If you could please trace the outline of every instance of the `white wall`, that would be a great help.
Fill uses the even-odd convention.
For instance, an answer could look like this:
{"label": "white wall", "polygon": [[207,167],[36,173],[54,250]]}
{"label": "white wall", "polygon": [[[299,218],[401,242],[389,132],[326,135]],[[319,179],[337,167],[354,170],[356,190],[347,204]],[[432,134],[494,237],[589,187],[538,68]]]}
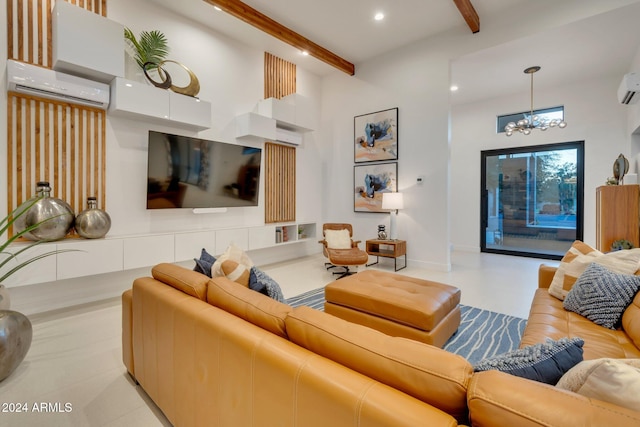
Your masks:
{"label": "white wall", "polygon": [[[377,223],[388,223],[388,215],[353,213],[353,116],[395,107],[399,107],[399,190],[405,193],[405,205],[398,218],[399,238],[407,240],[409,263],[425,267],[447,270],[451,269],[450,246],[451,240],[464,247],[477,247],[479,221],[473,219],[473,211],[478,205],[479,174],[467,173],[466,169],[479,164],[479,145],[466,151],[465,140],[450,139],[450,114],[449,91],[451,61],[464,55],[501,44],[629,4],[636,1],[562,1],[542,0],[521,5],[495,17],[483,17],[482,31],[471,36],[465,26],[410,45],[361,64],[356,64],[356,76],[350,77],[336,74],[325,78],[323,83],[321,139],[331,148],[324,155],[323,178],[326,184],[324,216],[327,221],[353,222],[355,236],[362,240],[375,236]],[[566,134],[581,139],[610,142],[603,135],[611,129],[609,125],[603,128],[595,126],[599,118],[591,105],[578,110],[589,115],[582,127],[579,123],[582,119],[573,120],[572,109],[567,116],[571,124]],[[476,193],[455,191],[450,175],[457,177],[464,176]],[[450,157],[450,150],[478,158],[469,164],[464,157]],[[595,149],[592,155],[613,160],[610,152],[602,153]],[[593,186],[603,172],[595,171],[588,185]],[[469,217],[451,219],[462,210],[470,210]],[[416,179],[420,174],[426,177],[426,183],[417,187]],[[567,105],[575,101],[563,97],[559,103]],[[523,107],[514,105],[505,111],[518,111]],[[493,127],[495,118],[490,118],[485,126]],[[472,234],[471,239],[457,237],[468,232]],[[456,238],[450,239],[450,230],[455,228]],[[510,16],[526,16],[526,19],[509,19]],[[465,232],[457,230],[463,224]]]}
{"label": "white wall", "polygon": [[617,101],[616,92],[620,76],[614,75],[590,81],[585,81],[548,90],[535,92],[536,105],[540,108],[563,105],[568,126],[564,129],[551,129],[545,132],[535,131],[529,136],[518,134],[508,137],[503,133],[496,134],[496,116],[528,108],[528,104],[521,103],[528,97],[528,93],[457,106],[452,108],[451,193],[451,242],[456,249],[478,251],[480,246],[480,152],[484,150],[565,142],[585,141],[585,158],[584,241],[595,246],[595,188],[605,184],[606,178],[612,176],[612,164],[619,154],[630,155],[630,139],[626,129],[626,107]]}
{"label": "white wall", "polygon": [[[198,133],[198,137],[234,143],[234,118],[255,108],[257,102],[263,98],[263,52],[237,42],[147,1],[109,0],[109,18],[131,28],[136,35],[143,30],[158,30],[166,34],[171,50],[169,57],[186,65],[198,76],[201,86],[199,97],[212,103],[213,128]],[[258,207],[229,208],[227,213],[194,215],[190,210],[171,210],[149,211],[145,208],[146,189],[147,133],[149,129],[188,135],[195,135],[187,130],[151,124],[140,121],[108,116],[107,205],[113,224],[110,235],[114,236],[147,233],[256,225],[264,224],[264,179],[262,179]],[[304,186],[298,186],[298,219],[320,220],[318,198],[313,196],[321,191],[320,181],[306,178]],[[298,169],[303,177],[311,177],[320,169],[313,160],[319,149],[315,133],[307,133],[298,152]],[[298,92],[310,98],[319,105],[319,78],[298,68]],[[260,176],[264,177],[264,166]]]}

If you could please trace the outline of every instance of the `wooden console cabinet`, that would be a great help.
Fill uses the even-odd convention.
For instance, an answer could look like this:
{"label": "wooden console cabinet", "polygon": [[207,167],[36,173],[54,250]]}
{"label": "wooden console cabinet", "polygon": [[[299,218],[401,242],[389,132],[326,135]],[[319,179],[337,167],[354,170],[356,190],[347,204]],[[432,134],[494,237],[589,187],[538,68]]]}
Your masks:
{"label": "wooden console cabinet", "polygon": [[640,246],[640,185],[614,185],[598,187],[596,191],[596,248],[601,251],[606,252],[610,251],[612,243],[616,240],[625,239],[631,242],[636,248]]}

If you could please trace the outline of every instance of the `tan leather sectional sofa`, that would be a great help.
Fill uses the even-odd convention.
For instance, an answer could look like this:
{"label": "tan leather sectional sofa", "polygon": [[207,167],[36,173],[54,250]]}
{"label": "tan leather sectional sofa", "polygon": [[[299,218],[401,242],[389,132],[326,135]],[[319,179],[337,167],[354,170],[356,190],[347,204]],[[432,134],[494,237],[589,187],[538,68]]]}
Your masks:
{"label": "tan leather sectional sofa", "polygon": [[[502,420],[502,426],[640,426],[640,408],[636,411],[582,396],[541,383],[517,377],[497,371],[488,371],[474,374],[469,390],[468,399],[472,424],[480,426],[496,425],[489,420]],[[595,324],[580,315],[564,310],[562,302],[549,294],[548,289],[557,268],[542,264],[539,269],[538,284],[520,347],[542,342],[547,338],[580,337],[585,341],[583,348],[585,360],[604,358],[640,358],[640,292],[623,315],[621,330],[611,330]]]}
{"label": "tan leather sectional sofa", "polygon": [[592,400],[543,384],[494,371],[474,374],[472,366],[463,358],[432,346],[408,339],[393,337],[307,307],[291,308],[224,278],[213,279],[175,265],[161,264],[153,268],[151,277],[135,279],[132,289],[123,293],[123,359],[128,371],[175,426],[453,426],[467,424],[478,426],[585,426],[640,425],[640,413]]}

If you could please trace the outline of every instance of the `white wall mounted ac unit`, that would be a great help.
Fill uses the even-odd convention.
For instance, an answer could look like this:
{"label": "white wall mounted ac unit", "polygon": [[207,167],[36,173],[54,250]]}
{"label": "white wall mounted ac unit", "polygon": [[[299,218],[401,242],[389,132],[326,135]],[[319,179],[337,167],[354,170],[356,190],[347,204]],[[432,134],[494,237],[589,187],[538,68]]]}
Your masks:
{"label": "white wall mounted ac unit", "polygon": [[109,85],[78,77],[69,75],[49,69],[36,66],[12,60],[7,60],[7,87],[9,91],[36,96],[103,109],[107,109],[109,102]]}
{"label": "white wall mounted ac unit", "polygon": [[277,127],[276,130],[276,141],[283,143],[299,146],[302,142],[302,138],[303,138],[301,134],[297,132]]}
{"label": "white wall mounted ac unit", "polygon": [[631,72],[631,73],[625,74],[619,87],[618,92],[618,100],[623,104],[633,104],[637,103],[640,99],[640,73]]}

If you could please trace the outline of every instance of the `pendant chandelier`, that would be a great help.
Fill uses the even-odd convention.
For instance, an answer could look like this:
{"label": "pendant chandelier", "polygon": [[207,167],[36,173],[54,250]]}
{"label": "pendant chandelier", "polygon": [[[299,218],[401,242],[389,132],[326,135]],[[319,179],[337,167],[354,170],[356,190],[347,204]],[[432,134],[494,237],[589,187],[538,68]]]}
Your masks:
{"label": "pendant chandelier", "polygon": [[560,119],[551,119],[534,115],[533,110],[533,74],[540,70],[541,66],[534,66],[525,69],[523,73],[531,75],[531,97],[530,114],[528,117],[525,113],[524,118],[519,120],[516,122],[508,122],[504,129],[506,136],[510,136],[515,132],[519,132],[528,136],[534,128],[544,131],[551,127],[565,128],[567,125],[565,121]]}

